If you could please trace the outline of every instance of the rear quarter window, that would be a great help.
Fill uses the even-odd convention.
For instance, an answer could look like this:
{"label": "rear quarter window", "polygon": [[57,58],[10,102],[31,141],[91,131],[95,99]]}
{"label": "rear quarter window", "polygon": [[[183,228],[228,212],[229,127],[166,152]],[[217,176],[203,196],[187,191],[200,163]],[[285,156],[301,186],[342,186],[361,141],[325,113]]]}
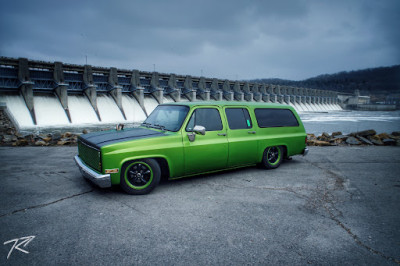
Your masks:
{"label": "rear quarter window", "polygon": [[260,128],[275,127],[295,127],[299,126],[299,124],[295,116],[290,109],[278,109],[262,108],[258,108],[256,109],[255,110],[255,114],[258,125]]}

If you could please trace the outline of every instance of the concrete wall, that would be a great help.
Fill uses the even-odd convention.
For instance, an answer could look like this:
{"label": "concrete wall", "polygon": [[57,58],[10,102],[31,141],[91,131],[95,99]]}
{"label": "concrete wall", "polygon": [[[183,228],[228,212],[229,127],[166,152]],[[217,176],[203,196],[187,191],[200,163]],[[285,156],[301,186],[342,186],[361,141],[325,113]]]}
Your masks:
{"label": "concrete wall", "polygon": [[20,93],[23,97],[34,122],[36,123],[33,95],[36,91],[52,93],[58,98],[70,122],[68,99],[69,93],[79,93],[86,96],[101,122],[97,104],[97,95],[106,93],[112,97],[126,120],[125,111],[122,105],[122,94],[129,94],[136,99],[145,113],[144,102],[145,95],[152,95],[159,104],[163,103],[164,96],[169,96],[178,103],[183,97],[191,101],[203,100],[252,101],[291,104],[301,103],[314,104],[330,104],[338,102],[337,92],[266,84],[251,83],[243,81],[220,80],[203,77],[196,77],[121,69],[96,67],[88,65],[73,65],[60,62],[50,62],[34,61],[23,58],[16,59],[2,57],[0,61],[0,92],[13,91]]}

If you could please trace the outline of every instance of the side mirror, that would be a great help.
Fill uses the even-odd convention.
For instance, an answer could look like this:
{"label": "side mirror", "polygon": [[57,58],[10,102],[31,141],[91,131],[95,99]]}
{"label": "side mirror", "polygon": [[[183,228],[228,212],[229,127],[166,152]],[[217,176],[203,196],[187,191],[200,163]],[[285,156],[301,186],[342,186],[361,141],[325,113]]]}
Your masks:
{"label": "side mirror", "polygon": [[206,131],[205,127],[204,126],[196,125],[193,129],[193,131],[188,133],[188,135],[187,133],[190,142],[194,142],[195,140],[196,133],[197,134],[205,135]]}
{"label": "side mirror", "polygon": [[197,134],[205,135],[206,131],[205,127],[200,125],[196,125],[193,129],[193,133],[194,132]]}

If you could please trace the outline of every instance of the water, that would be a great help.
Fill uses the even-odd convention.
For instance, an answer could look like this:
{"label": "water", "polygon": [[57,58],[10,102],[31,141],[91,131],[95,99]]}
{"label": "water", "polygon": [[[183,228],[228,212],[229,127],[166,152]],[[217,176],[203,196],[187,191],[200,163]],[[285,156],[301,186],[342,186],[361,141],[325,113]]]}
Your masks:
{"label": "water", "polygon": [[297,112],[318,112],[337,111],[341,111],[342,109],[339,105],[333,104],[319,104],[299,103],[294,103],[296,104],[290,103],[290,105],[294,107]]}
{"label": "water", "polygon": [[68,105],[72,123],[75,124],[83,125],[88,124],[96,124],[99,122],[96,114],[94,110],[87,97],[83,96],[78,96],[72,95],[74,96],[68,96]]}
{"label": "water", "polygon": [[144,105],[147,112],[147,114],[149,114],[157,107],[158,103],[152,96],[148,95],[147,97],[147,94],[144,98]]}
{"label": "water", "polygon": [[181,102],[188,102],[189,100],[185,95],[181,95],[181,100],[180,98]]}
{"label": "water", "polygon": [[340,131],[344,134],[363,130],[372,129],[376,130],[379,133],[390,133],[394,131],[400,131],[400,111],[335,111],[331,112],[321,113],[315,113],[299,112],[307,133],[320,134],[323,132],[331,133],[336,131]]}
{"label": "water", "polygon": [[5,102],[7,106],[9,113],[11,113],[13,120],[18,128],[28,127],[32,127],[35,125],[34,124],[29,111],[26,105],[22,96],[8,95],[4,94],[6,95],[0,95],[0,102]]}
{"label": "water", "polygon": [[[122,104],[127,120],[124,119],[122,113],[111,96],[107,95],[97,95],[97,107],[102,121],[99,121],[97,115],[87,97],[82,95],[68,95],[68,102],[69,111],[72,123],[69,122],[67,115],[58,99],[55,95],[34,95],[34,105],[37,125],[34,125],[31,115],[22,96],[13,94],[1,94],[0,101],[6,103],[9,114],[19,130],[23,132],[35,131],[36,132],[42,132],[57,129],[61,129],[67,131],[79,132],[86,128],[90,128],[94,130],[104,128],[113,127],[118,123],[137,125],[146,119],[146,115],[135,98],[127,95],[122,95]],[[145,104],[151,112],[158,104],[153,97],[145,100]]]}
{"label": "water", "polygon": [[[99,121],[97,115],[86,96],[80,95],[69,95],[68,100],[69,110],[72,122],[70,124],[65,112],[57,98],[52,95],[34,95],[35,111],[38,125],[34,126],[31,116],[22,96],[18,95],[10,95],[4,94],[0,96],[0,102],[5,102],[9,112],[21,131],[50,131],[55,129],[65,131],[80,132],[85,128],[93,131],[105,128],[113,128],[118,123],[123,123],[128,127],[134,126],[139,124],[146,119],[145,113],[140,106],[136,99],[129,95],[122,95],[122,106],[126,116],[127,120],[124,120],[122,113],[111,96],[107,95],[98,95],[98,108],[102,121]],[[394,131],[400,131],[400,111],[381,112],[375,111],[337,111],[341,108],[337,105],[319,104],[312,105],[312,104],[297,103],[292,106],[298,111],[308,133],[320,134],[323,132],[331,133],[336,131],[340,131],[345,134],[362,130],[373,129],[380,133],[385,132],[390,133]],[[146,95],[144,101],[144,105],[148,115],[155,109],[158,103],[153,96]],[[164,102],[173,102],[173,99],[169,96],[164,96]],[[182,96],[181,101],[189,101],[186,97]]]}
{"label": "water", "polygon": [[121,111],[120,110],[116,104],[113,98],[108,95],[98,95],[97,98],[97,107],[99,111],[100,116],[103,123],[124,123],[125,121]]}
{"label": "water", "polygon": [[163,103],[170,103],[175,101],[169,96],[164,96],[163,99]]}
{"label": "water", "polygon": [[145,120],[146,116],[144,112],[137,101],[133,98],[127,95],[122,95],[122,104],[127,120],[130,121],[137,122],[141,122]]}

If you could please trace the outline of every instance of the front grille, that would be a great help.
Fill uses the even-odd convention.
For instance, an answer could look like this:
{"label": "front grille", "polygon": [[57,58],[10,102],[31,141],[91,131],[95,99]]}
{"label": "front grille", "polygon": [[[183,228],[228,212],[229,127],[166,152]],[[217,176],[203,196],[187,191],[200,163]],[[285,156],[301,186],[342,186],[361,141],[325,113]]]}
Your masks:
{"label": "front grille", "polygon": [[95,170],[96,170],[101,173],[101,154],[100,150],[87,144],[82,142],[83,141],[78,140],[78,150],[79,156],[83,162]]}

